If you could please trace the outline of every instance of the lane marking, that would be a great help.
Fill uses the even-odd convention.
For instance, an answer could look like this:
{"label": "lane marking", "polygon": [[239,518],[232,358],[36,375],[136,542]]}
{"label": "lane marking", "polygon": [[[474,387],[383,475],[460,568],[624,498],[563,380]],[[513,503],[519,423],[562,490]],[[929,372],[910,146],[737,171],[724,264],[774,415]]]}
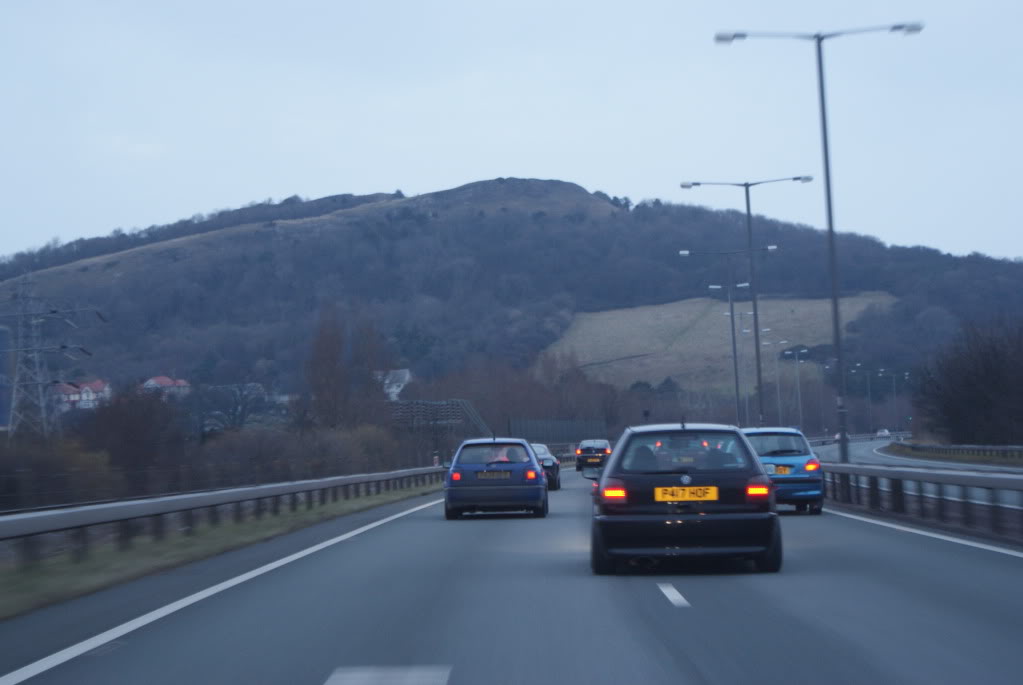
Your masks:
{"label": "lane marking", "polygon": [[451,666],[412,666],[410,667],[344,667],[336,669],[323,685],[447,685],[451,670]]}
{"label": "lane marking", "polygon": [[658,587],[668,600],[677,608],[684,608],[691,607],[691,605],[679,591],[670,583],[657,583]]}
{"label": "lane marking", "polygon": [[[1023,559],[1023,552],[1003,547],[977,542],[962,538],[877,520],[866,517],[825,508],[824,511],[831,514],[888,528],[954,543],[975,548],[998,553]],[[4,685],[1,680],[0,685]]]}
{"label": "lane marking", "polygon": [[390,522],[443,502],[443,499],[437,499],[376,521],[230,579],[171,603],[27,665],[0,677],[0,685],[16,685],[143,627],[187,607],[286,565]]}

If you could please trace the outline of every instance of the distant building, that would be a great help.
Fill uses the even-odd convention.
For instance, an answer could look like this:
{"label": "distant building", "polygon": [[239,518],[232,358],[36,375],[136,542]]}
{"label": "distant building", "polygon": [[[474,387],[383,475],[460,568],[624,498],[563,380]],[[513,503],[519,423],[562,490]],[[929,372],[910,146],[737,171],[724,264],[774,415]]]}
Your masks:
{"label": "distant building", "polygon": [[156,376],[145,381],[142,386],[142,389],[149,392],[159,392],[165,395],[183,397],[188,395],[191,391],[191,387],[188,381],[181,379],[175,379],[165,376]]}
{"label": "distant building", "polygon": [[96,380],[79,384],[61,383],[54,386],[52,391],[55,397],[57,409],[62,412],[77,409],[90,410],[98,407],[112,397],[112,389],[110,384],[102,380]]}
{"label": "distant building", "polygon": [[382,385],[385,393],[388,399],[393,402],[399,400],[400,394],[404,388],[413,378],[410,369],[399,369],[393,370],[376,372],[376,378]]}

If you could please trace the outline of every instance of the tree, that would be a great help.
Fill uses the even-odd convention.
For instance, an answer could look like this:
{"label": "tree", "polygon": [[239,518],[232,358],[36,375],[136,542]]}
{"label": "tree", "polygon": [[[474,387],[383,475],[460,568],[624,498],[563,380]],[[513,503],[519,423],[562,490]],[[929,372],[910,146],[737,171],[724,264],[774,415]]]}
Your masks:
{"label": "tree", "polygon": [[311,396],[310,409],[315,421],[322,426],[333,428],[341,424],[346,406],[348,378],[343,358],[345,337],[344,330],[335,307],[329,307],[323,310],[313,342],[310,356],[306,365],[306,379]]}

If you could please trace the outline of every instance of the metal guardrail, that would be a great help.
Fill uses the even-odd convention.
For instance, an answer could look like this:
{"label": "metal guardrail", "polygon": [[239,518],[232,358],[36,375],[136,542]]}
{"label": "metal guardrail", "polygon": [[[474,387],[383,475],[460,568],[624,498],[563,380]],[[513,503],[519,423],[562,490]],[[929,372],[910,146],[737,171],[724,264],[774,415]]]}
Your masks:
{"label": "metal guardrail", "polygon": [[[874,433],[860,434],[851,434],[847,437],[849,442],[863,442],[879,440],[883,440],[902,441],[912,436],[911,432],[893,432],[886,436],[879,436]],[[820,446],[834,444],[840,442],[832,437],[821,436],[809,437],[807,439],[811,446]]]}
{"label": "metal guardrail", "polygon": [[1023,461],[1023,446],[960,445],[939,445],[915,443],[905,443],[903,447],[911,452],[918,453],[951,457],[959,456],[966,457],[984,457]]}
{"label": "metal guardrail", "polygon": [[893,466],[842,464],[827,463],[823,465],[826,497],[841,504],[862,506],[873,512],[882,512],[984,531],[994,535],[1019,540],[1023,535],[1023,474],[1014,474]]}
{"label": "metal guardrail", "polygon": [[73,559],[80,560],[89,556],[89,527],[113,524],[117,526],[117,538],[120,549],[129,548],[142,527],[139,522],[145,520],[154,539],[163,539],[167,528],[166,519],[172,515],[180,518],[178,528],[186,535],[192,535],[198,522],[198,514],[204,511],[209,525],[219,525],[221,506],[233,506],[233,520],[240,522],[245,519],[247,503],[256,519],[268,512],[273,515],[279,515],[285,502],[290,511],[297,511],[300,501],[307,509],[330,502],[442,482],[446,469],[437,466],[379,473],[345,476],[132,500],[11,514],[0,516],[0,541],[13,540],[18,543],[22,566],[30,566],[40,559],[39,536],[66,532]]}

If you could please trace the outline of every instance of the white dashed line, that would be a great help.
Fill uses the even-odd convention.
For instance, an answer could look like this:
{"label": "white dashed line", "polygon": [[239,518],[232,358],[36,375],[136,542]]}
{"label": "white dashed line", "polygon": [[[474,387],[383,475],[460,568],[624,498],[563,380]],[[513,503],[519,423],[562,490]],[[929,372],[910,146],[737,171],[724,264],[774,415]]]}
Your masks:
{"label": "white dashed line", "polygon": [[692,606],[685,598],[671,583],[658,583],[657,586],[669,601],[677,608],[686,608]]}
{"label": "white dashed line", "polygon": [[451,670],[451,666],[412,666],[410,667],[344,667],[336,669],[323,685],[447,685]]}

